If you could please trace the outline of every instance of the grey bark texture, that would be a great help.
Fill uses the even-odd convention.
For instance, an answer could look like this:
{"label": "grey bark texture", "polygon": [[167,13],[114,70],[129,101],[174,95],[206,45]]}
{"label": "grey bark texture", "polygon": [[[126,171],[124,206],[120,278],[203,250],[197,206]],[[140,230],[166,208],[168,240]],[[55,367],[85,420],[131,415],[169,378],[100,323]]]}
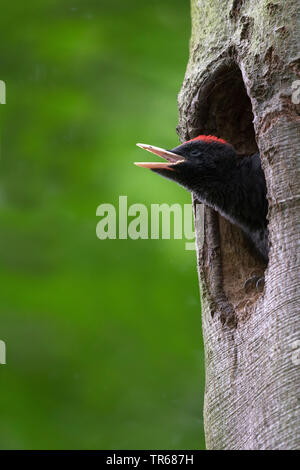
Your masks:
{"label": "grey bark texture", "polygon": [[[270,259],[267,267],[252,252],[240,231],[211,209],[205,207],[204,218],[204,239],[197,233],[197,254],[202,304],[203,329],[206,363],[206,383],[204,413],[206,444],[208,449],[300,449],[300,405],[299,268],[299,256],[297,248],[300,227],[299,194],[300,121],[299,42],[299,2],[295,0],[192,0],[192,33],[190,45],[190,57],[182,89],[179,95],[179,121],[178,132],[182,141],[200,134],[211,134],[224,138],[233,144],[240,156],[259,150],[268,188]],[[265,273],[265,290],[259,294],[255,289],[246,293],[243,284],[250,275]]]}

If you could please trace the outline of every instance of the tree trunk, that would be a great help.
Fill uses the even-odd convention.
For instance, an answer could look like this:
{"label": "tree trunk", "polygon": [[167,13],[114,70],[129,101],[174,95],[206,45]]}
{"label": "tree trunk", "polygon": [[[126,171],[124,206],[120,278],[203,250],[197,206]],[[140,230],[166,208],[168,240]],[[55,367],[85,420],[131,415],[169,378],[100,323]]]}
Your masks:
{"label": "tree trunk", "polygon": [[[299,377],[300,351],[298,302],[299,260],[297,254],[297,245],[299,230],[299,179],[297,171],[300,145],[299,107],[300,95],[298,44],[299,6],[295,0],[199,0],[192,0],[192,34],[190,46],[190,58],[179,100],[180,121],[178,131],[183,142],[200,134],[213,134],[232,143],[241,157],[259,150],[268,188],[270,257],[268,267],[255,257],[240,231],[211,209],[205,207],[203,243],[198,232],[197,253],[202,303],[203,330],[206,362],[206,382],[204,416],[207,449],[300,449]],[[259,294],[255,289],[249,293],[245,292],[244,281],[252,275],[265,273],[265,290]]]}

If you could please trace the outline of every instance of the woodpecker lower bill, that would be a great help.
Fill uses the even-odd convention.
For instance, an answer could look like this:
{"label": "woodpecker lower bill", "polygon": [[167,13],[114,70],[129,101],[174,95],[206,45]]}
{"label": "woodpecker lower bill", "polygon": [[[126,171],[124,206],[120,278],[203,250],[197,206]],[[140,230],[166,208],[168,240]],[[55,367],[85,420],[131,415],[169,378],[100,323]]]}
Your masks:
{"label": "woodpecker lower bill", "polygon": [[268,244],[267,219],[268,204],[266,197],[266,184],[264,174],[261,167],[260,157],[258,153],[242,158],[238,157],[232,145],[222,139],[212,136],[201,135],[191,140],[186,142],[169,151],[158,147],[144,144],[136,144],[140,147],[165,159],[167,162],[135,162],[137,166],[148,168],[164,177],[176,182],[191,192],[201,202],[213,208],[232,223],[239,226],[246,235],[261,257],[267,262],[269,249]]}

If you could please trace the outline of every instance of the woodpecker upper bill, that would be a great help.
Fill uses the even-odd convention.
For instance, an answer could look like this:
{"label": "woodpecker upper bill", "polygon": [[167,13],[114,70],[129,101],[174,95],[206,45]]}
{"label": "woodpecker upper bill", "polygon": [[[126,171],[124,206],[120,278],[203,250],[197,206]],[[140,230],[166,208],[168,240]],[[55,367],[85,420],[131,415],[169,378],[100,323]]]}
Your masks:
{"label": "woodpecker upper bill", "polygon": [[171,167],[186,160],[181,156],[167,150],[161,148],[146,144],[136,143],[137,146],[148,151],[165,159],[169,163],[161,162],[135,162],[135,165],[138,166],[151,169],[160,169],[173,170]]}

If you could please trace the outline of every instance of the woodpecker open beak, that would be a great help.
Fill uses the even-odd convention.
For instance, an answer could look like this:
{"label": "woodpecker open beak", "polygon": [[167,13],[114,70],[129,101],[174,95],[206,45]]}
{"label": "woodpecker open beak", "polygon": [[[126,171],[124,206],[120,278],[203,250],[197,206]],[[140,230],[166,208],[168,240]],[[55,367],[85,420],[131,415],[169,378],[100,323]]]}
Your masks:
{"label": "woodpecker open beak", "polygon": [[161,148],[150,145],[138,143],[136,145],[141,148],[146,150],[167,160],[167,163],[163,162],[134,162],[135,165],[145,168],[154,169],[163,169],[175,171],[171,168],[185,160],[182,156]]}

